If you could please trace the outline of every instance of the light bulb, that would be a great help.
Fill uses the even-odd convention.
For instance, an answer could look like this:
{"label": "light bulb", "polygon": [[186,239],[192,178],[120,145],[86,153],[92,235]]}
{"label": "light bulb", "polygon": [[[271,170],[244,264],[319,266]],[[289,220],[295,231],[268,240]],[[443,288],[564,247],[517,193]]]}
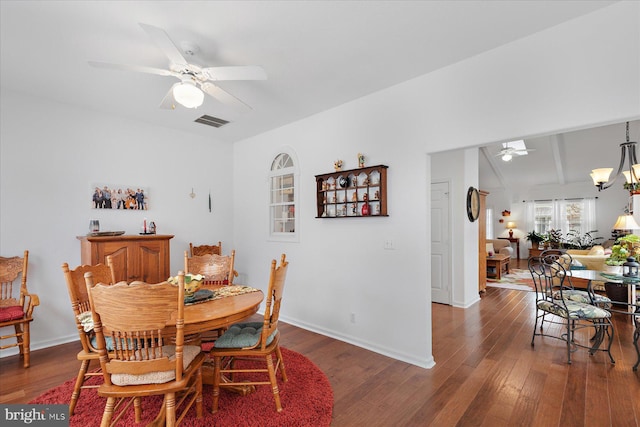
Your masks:
{"label": "light bulb", "polygon": [[187,108],[195,108],[203,104],[204,97],[204,93],[198,88],[197,88],[193,82],[187,80],[181,83],[174,86],[173,91],[173,95],[176,101],[182,105]]}

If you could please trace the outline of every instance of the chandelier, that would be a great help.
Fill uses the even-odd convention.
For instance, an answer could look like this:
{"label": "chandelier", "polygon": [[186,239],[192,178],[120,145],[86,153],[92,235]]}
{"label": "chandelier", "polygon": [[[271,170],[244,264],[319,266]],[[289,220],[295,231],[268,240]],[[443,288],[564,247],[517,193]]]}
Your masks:
{"label": "chandelier", "polygon": [[[636,142],[630,142],[629,133],[629,122],[626,122],[626,142],[620,144],[621,150],[620,162],[616,173],[610,181],[609,179],[613,168],[602,168],[594,169],[590,175],[599,191],[609,188],[622,174],[625,178],[626,182],[623,188],[629,189],[630,193],[640,186],[640,164],[638,164],[636,157]],[[625,170],[625,162],[628,157],[627,170]]]}

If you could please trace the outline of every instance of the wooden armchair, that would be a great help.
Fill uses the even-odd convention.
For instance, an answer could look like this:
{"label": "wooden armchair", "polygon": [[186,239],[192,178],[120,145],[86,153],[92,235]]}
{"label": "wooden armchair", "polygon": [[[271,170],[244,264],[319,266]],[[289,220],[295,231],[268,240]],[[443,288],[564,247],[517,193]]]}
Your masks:
{"label": "wooden armchair", "polygon": [[222,248],[221,241],[219,241],[217,246],[215,245],[201,245],[195,246],[191,243],[189,243],[190,248],[190,252],[189,252],[191,256],[196,256],[209,254],[222,255]]}
{"label": "wooden armchair", "polygon": [[27,369],[30,365],[30,323],[33,319],[32,315],[34,307],[39,305],[38,295],[29,293],[27,289],[28,256],[29,252],[26,249],[22,258],[17,256],[9,258],[0,257],[0,328],[13,327],[15,333],[0,336],[0,340],[15,338],[17,342],[0,346],[1,349],[19,346],[20,356],[23,360],[23,366]]}
{"label": "wooden armchair", "polygon": [[67,263],[63,263],[62,268],[65,278],[73,312],[82,348],[76,357],[81,363],[76,382],[71,397],[69,408],[69,416],[73,415],[82,388],[95,388],[99,386],[85,386],[84,382],[93,376],[101,376],[102,372],[90,372],[89,368],[92,361],[98,362],[99,356],[96,346],[90,305],[84,277],[85,273],[91,272],[96,283],[111,284],[115,283],[113,269],[103,264],[98,264],[94,266],[82,265],[71,271]]}
{"label": "wooden armchair", "polygon": [[[141,421],[141,408],[140,401],[143,396],[164,395],[163,406],[153,423],[162,423],[166,420],[166,426],[173,426],[180,423],[195,402],[197,419],[202,417],[202,364],[205,357],[198,346],[184,345],[184,273],[180,272],[177,286],[166,282],[155,284],[141,282],[122,282],[109,286],[99,283],[94,285],[93,273],[89,272],[84,275],[89,296],[104,382],[98,389],[98,395],[107,398],[101,426],[109,426],[116,411],[114,425],[134,402],[136,423]],[[106,337],[111,337],[115,350],[110,355],[106,348]],[[181,410],[180,415],[176,415],[177,410]]]}
{"label": "wooden armchair", "polygon": [[[220,387],[255,385],[270,385],[273,392],[277,412],[282,411],[276,374],[280,370],[283,381],[287,381],[284,363],[279,345],[279,332],[277,328],[284,286],[288,265],[285,254],[282,254],[279,266],[276,267],[276,260],[272,260],[271,265],[269,283],[263,322],[257,322],[239,323],[232,326],[219,338],[215,342],[210,352],[210,356],[214,359],[214,375],[212,412],[217,413]],[[248,370],[236,365],[236,358],[261,358],[266,360],[266,368]],[[246,378],[241,378],[236,375],[249,372],[257,372],[268,373],[268,379],[261,381],[250,381]],[[273,354],[276,354],[276,364],[273,363]],[[232,375],[229,380],[226,374]]]}
{"label": "wooden armchair", "polygon": [[231,255],[227,256],[213,254],[195,255],[190,257],[186,251],[184,253],[184,267],[186,273],[205,275],[204,286],[209,285],[229,285],[233,284],[233,279],[239,274],[234,270],[235,254],[235,250],[231,250]]}

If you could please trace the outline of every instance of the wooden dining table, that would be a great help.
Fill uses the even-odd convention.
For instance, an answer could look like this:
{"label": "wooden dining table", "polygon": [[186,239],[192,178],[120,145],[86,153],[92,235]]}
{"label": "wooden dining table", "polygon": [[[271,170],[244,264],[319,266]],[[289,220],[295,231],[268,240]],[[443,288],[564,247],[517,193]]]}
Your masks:
{"label": "wooden dining table", "polygon": [[[195,334],[226,327],[243,320],[251,316],[257,312],[261,303],[265,297],[261,290],[251,292],[245,293],[238,295],[227,296],[220,298],[192,304],[185,304],[184,311],[184,332],[185,336]],[[207,288],[215,291],[215,287]]]}
{"label": "wooden dining table", "polygon": [[[200,333],[228,327],[235,323],[245,320],[257,312],[264,297],[263,291],[257,290],[237,295],[233,295],[191,304],[185,304],[184,311],[184,329],[185,343],[200,345]],[[206,360],[202,372],[204,384],[213,384],[213,365]],[[206,288],[214,291],[224,286]],[[247,390],[239,390],[241,394],[246,394]]]}

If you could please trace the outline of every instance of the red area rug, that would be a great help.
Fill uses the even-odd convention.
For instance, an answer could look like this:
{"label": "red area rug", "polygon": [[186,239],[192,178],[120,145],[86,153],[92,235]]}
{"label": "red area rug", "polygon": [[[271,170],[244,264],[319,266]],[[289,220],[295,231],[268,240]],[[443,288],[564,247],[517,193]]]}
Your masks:
{"label": "red area rug", "polygon": [[[204,417],[197,420],[193,406],[182,422],[180,426],[214,426],[218,427],[257,426],[261,427],[308,426],[329,426],[332,418],[333,394],[330,384],[325,374],[307,358],[296,352],[282,348],[288,381],[283,383],[278,373],[278,381],[283,412],[277,413],[270,386],[266,385],[258,386],[255,392],[247,396],[241,396],[222,389],[219,402],[219,410],[215,415],[211,413],[212,387],[208,385],[203,386]],[[100,424],[106,399],[99,397],[95,389],[83,389],[74,413],[70,420],[70,426],[95,426]],[[74,384],[75,378],[46,392],[29,403],[34,404],[68,404]],[[141,424],[135,424],[132,408],[118,424],[123,426],[136,425],[146,425],[157,415],[162,401],[162,397],[143,397],[143,418]],[[101,377],[94,377],[90,381],[101,382]],[[248,364],[257,362],[244,362]]]}

